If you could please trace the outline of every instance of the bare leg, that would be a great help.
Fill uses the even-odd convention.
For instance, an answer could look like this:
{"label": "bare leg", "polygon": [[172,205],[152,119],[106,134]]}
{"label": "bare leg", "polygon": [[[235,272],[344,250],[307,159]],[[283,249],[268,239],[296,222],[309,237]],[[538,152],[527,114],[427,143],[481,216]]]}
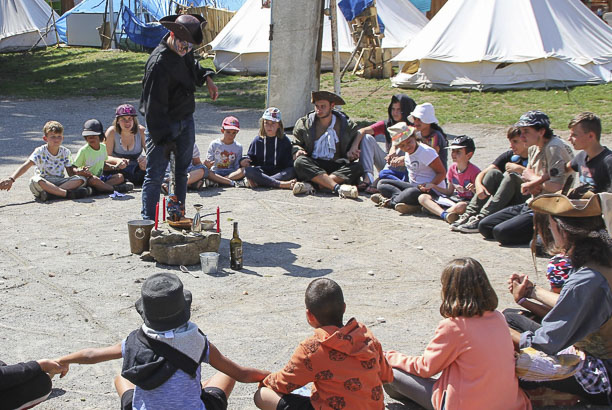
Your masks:
{"label": "bare leg", "polygon": [[[67,195],[67,189],[59,187],[55,185],[44,180],[40,180],[38,183],[41,188],[48,193],[59,197],[66,197]],[[68,182],[64,184],[62,184],[62,186],[70,184]],[[73,183],[76,181],[68,181]]]}
{"label": "bare leg", "polygon": [[124,183],[125,181],[123,174],[119,173],[115,174],[114,174],[105,182],[108,184],[113,186]]}
{"label": "bare leg", "polygon": [[188,186],[200,180],[204,177],[204,169],[199,168],[189,173],[188,172],[188,177],[187,184]]}
{"label": "bare leg", "polygon": [[117,375],[114,380],[114,384],[118,394],[120,398],[121,398],[126,391],[135,388],[135,385],[120,375]]}
{"label": "bare leg", "polygon": [[428,211],[433,214],[439,216],[444,212],[443,208],[435,202],[429,194],[421,194],[418,198],[418,202]]}
{"label": "bare leg", "polygon": [[297,181],[296,179],[291,179],[293,180],[285,181],[279,181],[279,188],[284,189],[293,189],[293,187]]}
{"label": "bare leg", "polygon": [[259,409],[268,410],[275,410],[281,398],[281,395],[266,387],[260,387],[256,392],[254,396],[254,400],[255,404]]}
{"label": "bare leg", "polygon": [[209,379],[202,382],[202,388],[209,387],[215,387],[223,390],[228,400],[236,382],[233,378],[221,372],[218,372]]}
{"label": "bare leg", "polygon": [[239,168],[239,169],[235,171],[228,175],[228,178],[232,180],[239,180],[245,177],[244,169],[243,168]]}
{"label": "bare leg", "polygon": [[103,181],[99,178],[95,176],[93,176],[88,179],[88,183],[91,187],[96,189],[97,191],[104,192],[112,192],[114,191],[114,187],[110,184]]}
{"label": "bare leg", "polygon": [[459,215],[463,214],[466,211],[468,203],[462,201],[457,203],[448,209],[447,212],[452,213],[450,212],[455,213]]}
{"label": "bare leg", "polygon": [[233,185],[233,181],[228,178],[214,173],[215,172],[210,171],[209,174],[208,179],[214,182],[216,182],[223,185]]}
{"label": "bare leg", "polygon": [[76,179],[74,180],[68,181],[58,187],[60,188],[67,191],[69,190],[73,190],[85,185],[84,181],[80,179]]}
{"label": "bare leg", "polygon": [[336,175],[320,174],[312,179],[312,181],[320,186],[328,189],[332,191],[336,184],[341,184],[345,182],[343,179]]}

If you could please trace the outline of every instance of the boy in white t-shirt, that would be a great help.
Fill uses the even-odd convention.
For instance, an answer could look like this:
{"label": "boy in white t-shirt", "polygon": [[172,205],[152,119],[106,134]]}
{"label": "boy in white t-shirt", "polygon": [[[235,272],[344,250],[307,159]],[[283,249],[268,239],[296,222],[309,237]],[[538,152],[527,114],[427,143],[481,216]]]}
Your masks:
{"label": "boy in white t-shirt", "polygon": [[91,194],[91,189],[85,187],[86,179],[82,172],[74,171],[70,150],[62,145],[63,139],[63,125],[56,121],[48,121],[43,128],[43,140],[47,143],[35,149],[26,161],[7,178],[0,182],[0,190],[10,190],[14,182],[30,168],[36,165],[36,171],[29,184],[30,189],[36,198],[43,202],[54,197],[74,199],[83,198]]}
{"label": "boy in white t-shirt", "polygon": [[217,175],[228,178],[231,182],[233,186],[245,186],[244,179],[245,174],[243,168],[249,165],[251,159],[243,158],[243,148],[241,144],[235,141],[235,139],[240,129],[239,121],[236,117],[228,116],[223,121],[221,129],[223,137],[212,141],[209,146],[206,158],[204,165]]}

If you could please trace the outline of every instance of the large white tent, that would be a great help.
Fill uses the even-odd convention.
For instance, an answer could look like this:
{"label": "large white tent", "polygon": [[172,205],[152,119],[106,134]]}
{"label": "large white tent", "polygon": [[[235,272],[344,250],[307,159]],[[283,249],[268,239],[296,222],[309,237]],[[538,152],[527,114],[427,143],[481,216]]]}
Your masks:
{"label": "large white tent", "polygon": [[[229,72],[238,72],[254,74],[265,74],[268,68],[269,36],[271,16],[270,9],[261,7],[261,0],[247,0],[230,21],[210,44],[215,54],[214,64],[217,68]],[[398,53],[428,22],[424,15],[407,0],[376,0],[377,13],[385,26],[385,36],[382,42],[383,48],[391,49],[394,55]],[[343,65],[347,62],[355,46],[351,35],[349,26],[338,8],[338,41],[341,61]],[[325,70],[332,69],[330,20],[326,16],[324,24],[321,67]],[[300,52],[298,44],[294,52]]]}
{"label": "large white tent", "polygon": [[56,44],[56,37],[53,18],[58,19],[59,17],[44,0],[2,0],[0,3],[0,52],[26,50],[36,45],[41,47]]}
{"label": "large white tent", "polygon": [[542,88],[606,83],[612,81],[612,29],[603,22],[578,0],[449,0],[424,29],[394,59],[404,68],[392,81],[395,86],[406,88],[473,89]]}

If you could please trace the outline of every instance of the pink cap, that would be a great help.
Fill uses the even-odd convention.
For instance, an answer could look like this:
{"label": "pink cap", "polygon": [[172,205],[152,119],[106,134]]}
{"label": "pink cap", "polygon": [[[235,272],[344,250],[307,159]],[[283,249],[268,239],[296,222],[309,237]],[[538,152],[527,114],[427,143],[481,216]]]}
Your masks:
{"label": "pink cap", "polygon": [[223,129],[227,129],[240,130],[239,120],[236,117],[232,116],[228,116],[223,120],[222,127]]}

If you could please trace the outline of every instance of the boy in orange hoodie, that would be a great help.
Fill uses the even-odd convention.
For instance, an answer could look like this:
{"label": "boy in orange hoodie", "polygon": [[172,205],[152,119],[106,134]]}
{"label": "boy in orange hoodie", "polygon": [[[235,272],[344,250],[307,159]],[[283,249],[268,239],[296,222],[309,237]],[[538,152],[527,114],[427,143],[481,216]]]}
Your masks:
{"label": "boy in orange hoodie", "polygon": [[[301,342],[294,352],[288,364],[281,371],[270,374],[264,379],[254,397],[256,406],[261,409],[384,409],[384,395],[382,385],[393,380],[393,373],[383,354],[380,343],[366,327],[352,318],[343,326],[343,316],[346,308],[341,288],[335,281],[325,278],[320,278],[312,281],[307,288],[305,298],[307,323],[315,329],[314,335]],[[312,395],[308,397],[290,393],[313,381]]]}

